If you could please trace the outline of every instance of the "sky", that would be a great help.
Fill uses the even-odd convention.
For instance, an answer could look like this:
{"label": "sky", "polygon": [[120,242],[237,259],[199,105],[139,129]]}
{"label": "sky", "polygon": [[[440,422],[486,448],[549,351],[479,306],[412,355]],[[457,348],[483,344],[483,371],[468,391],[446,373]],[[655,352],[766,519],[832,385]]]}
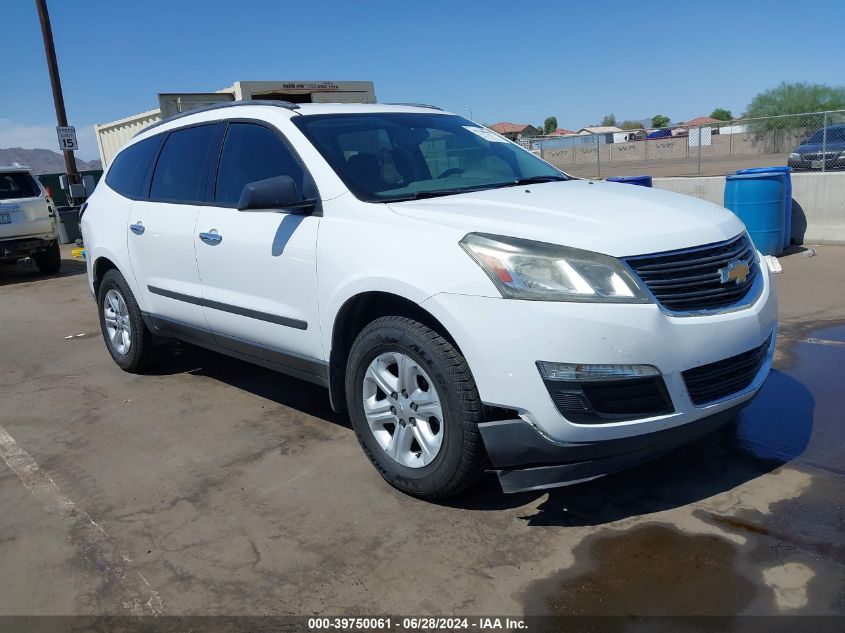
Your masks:
{"label": "sky", "polygon": [[[562,128],[575,129],[599,122],[605,114],[614,113],[618,121],[665,114],[675,121],[688,120],[722,106],[740,115],[755,94],[782,82],[803,81],[845,85],[842,44],[845,0],[692,1],[487,1],[395,0],[391,1],[180,0],[135,2],[112,0],[48,0],[69,123],[77,127],[81,159],[97,158],[93,126],[157,107],[159,92],[210,92],[242,80],[373,80],[378,101],[431,103],[483,123],[506,121],[537,125],[552,114]],[[0,147],[57,148],[54,108],[34,0],[1,0],[4,27],[0,45],[4,60],[0,96]]]}

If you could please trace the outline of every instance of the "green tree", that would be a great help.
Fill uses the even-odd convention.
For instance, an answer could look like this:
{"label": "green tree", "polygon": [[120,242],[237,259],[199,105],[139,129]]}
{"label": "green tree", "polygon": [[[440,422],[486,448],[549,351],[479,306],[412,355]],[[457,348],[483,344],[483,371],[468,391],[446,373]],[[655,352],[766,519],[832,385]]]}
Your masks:
{"label": "green tree", "polygon": [[[813,84],[804,82],[792,83],[784,82],[777,86],[757,94],[752,100],[747,109],[746,116],[750,119],[749,128],[759,135],[759,140],[769,142],[773,152],[785,151],[823,126],[824,118],[823,111],[845,109],[845,86],[833,87],[822,84]],[[778,116],[793,114],[802,116]]]}
{"label": "green tree", "polygon": [[653,116],[651,120],[652,127],[657,128],[662,128],[668,126],[670,120],[668,116],[658,114]]}
{"label": "green tree", "polygon": [[791,83],[784,82],[779,85],[758,94],[753,98],[747,109],[747,117],[753,118],[792,114],[814,113],[829,110],[845,109],[845,86],[833,87],[822,84],[812,84],[803,82]]}
{"label": "green tree", "polygon": [[604,116],[601,122],[601,126],[616,126],[617,124],[615,116],[612,112],[609,114]]}
{"label": "green tree", "polygon": [[733,119],[733,116],[730,110],[722,108],[716,108],[711,112],[710,117],[716,119],[723,121],[729,121]]}
{"label": "green tree", "polygon": [[643,129],[643,125],[641,121],[629,120],[625,120],[618,126],[624,130],[636,130]]}
{"label": "green tree", "polygon": [[545,120],[541,129],[544,134],[548,135],[555,131],[558,127],[558,123],[555,116],[548,116]]}

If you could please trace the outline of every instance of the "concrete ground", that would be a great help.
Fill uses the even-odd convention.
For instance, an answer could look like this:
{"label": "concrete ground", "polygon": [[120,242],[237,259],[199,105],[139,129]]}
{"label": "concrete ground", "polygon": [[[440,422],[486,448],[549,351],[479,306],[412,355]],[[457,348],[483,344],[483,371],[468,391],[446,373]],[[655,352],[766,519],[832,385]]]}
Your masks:
{"label": "concrete ground", "polygon": [[845,349],[845,247],[821,247],[813,258],[803,248],[781,259],[785,273],[779,277],[782,323],[776,367],[756,401],[728,428],[662,459],[615,476],[550,492],[503,496],[493,476],[465,495],[440,505],[416,501],[389,488],[365,459],[346,420],[331,413],[322,389],[228,358],[185,347],[155,375],[137,376],[118,371],[105,350],[81,262],[66,261],[62,274],[43,278],[31,269],[0,267],[0,452],[6,462],[0,468],[0,614],[407,614],[845,614],[845,449],[841,391]]}

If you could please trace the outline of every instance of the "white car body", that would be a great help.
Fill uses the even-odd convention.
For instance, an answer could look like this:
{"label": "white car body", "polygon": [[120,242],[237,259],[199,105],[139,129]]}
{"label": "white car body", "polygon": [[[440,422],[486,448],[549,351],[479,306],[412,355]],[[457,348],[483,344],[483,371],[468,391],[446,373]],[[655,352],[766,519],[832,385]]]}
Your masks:
{"label": "white car body", "polygon": [[[311,104],[292,109],[245,103],[191,114],[143,131],[132,143],[187,125],[231,119],[256,119],[274,127],[287,139],[309,171],[319,190],[321,213],[309,215],[242,212],[209,204],[178,208],[164,203],[129,199],[112,190],[103,178],[88,203],[81,222],[92,293],[105,268],[117,268],[124,276],[144,313],[186,326],[186,340],[207,345],[190,333],[198,329],[229,343],[210,346],[328,386],[335,405],[342,392],[342,368],[333,368],[337,330],[351,301],[371,293],[389,294],[428,313],[443,327],[468,361],[483,403],[515,413],[511,418],[486,422],[481,432],[506,491],[542,487],[603,475],[585,468],[548,470],[548,460],[509,454],[498,458],[502,442],[518,442],[532,432],[537,442],[573,449],[675,429],[688,429],[685,440],[696,436],[696,422],[737,408],[754,396],[770,370],[777,324],[776,292],[768,268],[755,257],[756,277],[749,294],[735,305],[711,311],[674,313],[658,304],[512,300],[504,298],[489,277],[458,244],[469,233],[485,233],[555,244],[622,258],[686,249],[730,240],[744,233],[744,224],[730,211],[694,198],[642,187],[585,180],[536,184],[400,202],[378,203],[360,201],[291,119],[304,115],[381,112],[434,112],[429,108],[407,106]],[[671,413],[601,424],[573,422],[560,412],[538,370],[537,361],[586,364],[651,365],[661,373],[673,407]],[[738,391],[702,406],[692,403],[682,372],[755,349],[769,340],[765,356],[751,382]],[[197,238],[199,232],[218,232],[223,241],[212,247]],[[284,368],[272,359],[278,351],[289,360]],[[253,317],[257,315],[279,315],[283,323]],[[128,227],[141,223],[145,234],[136,236]],[[215,305],[237,306],[239,310],[219,310]],[[504,432],[518,424],[519,433]]]}
{"label": "white car body", "polygon": [[0,166],[0,179],[9,178],[14,176],[26,178],[33,189],[27,193],[16,194],[10,189],[16,185],[11,182],[7,183],[10,190],[6,192],[4,185],[0,185],[0,259],[12,259],[25,257],[33,252],[41,249],[49,243],[58,239],[58,229],[56,209],[44,188],[29,168],[16,165],[12,166]]}

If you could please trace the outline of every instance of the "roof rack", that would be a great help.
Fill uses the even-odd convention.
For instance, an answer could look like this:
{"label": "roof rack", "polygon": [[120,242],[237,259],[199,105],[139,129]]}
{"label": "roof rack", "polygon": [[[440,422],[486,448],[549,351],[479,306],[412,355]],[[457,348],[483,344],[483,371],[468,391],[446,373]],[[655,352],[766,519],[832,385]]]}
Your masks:
{"label": "roof rack", "polygon": [[416,103],[387,103],[384,105],[404,106],[424,108],[442,111],[442,109],[438,106],[428,104]]}
{"label": "roof rack", "polygon": [[172,115],[144,128],[136,133],[133,137],[166,123],[194,114],[226,108],[252,105],[273,106],[291,110],[299,109],[299,105],[294,103],[278,100],[240,100],[236,101],[223,102],[199,108],[192,109]]}

